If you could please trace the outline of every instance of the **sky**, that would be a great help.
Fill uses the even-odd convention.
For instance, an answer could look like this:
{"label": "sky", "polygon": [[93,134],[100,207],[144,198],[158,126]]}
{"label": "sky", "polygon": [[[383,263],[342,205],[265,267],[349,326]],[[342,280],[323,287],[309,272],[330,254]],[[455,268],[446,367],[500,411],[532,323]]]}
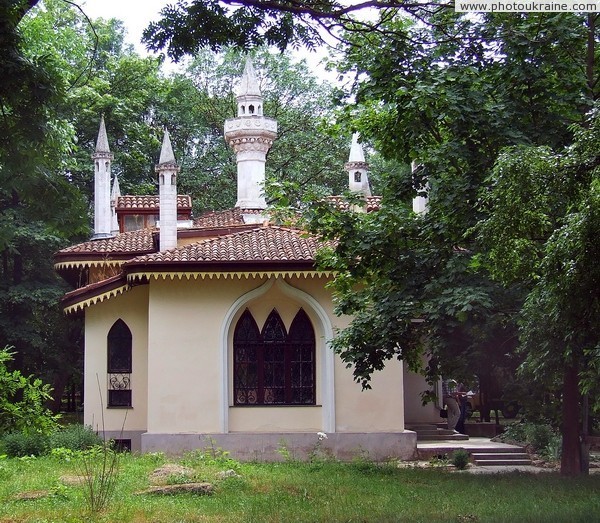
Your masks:
{"label": "sky", "polygon": [[87,0],[80,3],[81,8],[89,18],[93,19],[101,17],[106,19],[115,18],[122,20],[125,24],[127,31],[126,41],[134,45],[136,49],[139,53],[145,53],[145,49],[141,42],[142,33],[151,21],[157,21],[160,17],[160,10],[167,5],[171,3],[175,3],[175,0]]}
{"label": "sky", "polygon": [[[82,0],[79,4],[88,17],[92,19],[101,17],[106,19],[115,18],[123,21],[127,30],[126,42],[131,43],[139,54],[148,54],[141,42],[142,33],[149,23],[160,19],[160,10],[167,5],[176,3],[176,0]],[[310,68],[319,78],[334,81],[336,75],[327,71],[320,62],[325,54],[324,50],[316,53],[303,50],[293,53],[297,59],[306,59]],[[172,66],[167,65],[166,70],[170,70]]]}

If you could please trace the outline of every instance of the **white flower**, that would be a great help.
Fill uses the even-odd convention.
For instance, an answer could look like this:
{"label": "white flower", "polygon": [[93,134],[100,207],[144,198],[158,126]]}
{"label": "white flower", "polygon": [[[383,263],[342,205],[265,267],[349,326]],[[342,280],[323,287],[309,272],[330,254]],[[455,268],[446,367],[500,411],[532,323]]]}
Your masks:
{"label": "white flower", "polygon": [[317,434],[319,441],[321,441],[328,438],[326,433],[322,432],[317,432]]}

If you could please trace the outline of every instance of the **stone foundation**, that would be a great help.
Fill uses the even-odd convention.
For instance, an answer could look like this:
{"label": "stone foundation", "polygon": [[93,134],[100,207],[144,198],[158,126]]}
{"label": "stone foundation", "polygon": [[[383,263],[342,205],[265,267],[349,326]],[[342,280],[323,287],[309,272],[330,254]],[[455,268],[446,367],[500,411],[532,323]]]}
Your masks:
{"label": "stone foundation", "polygon": [[374,461],[384,461],[390,459],[412,460],[416,458],[416,433],[412,431],[382,433],[329,433],[326,438],[320,440],[317,433],[243,433],[209,434],[192,433],[168,434],[145,433],[141,435],[141,452],[163,452],[176,455],[198,449],[214,448],[229,452],[232,458],[242,461],[283,461],[286,455],[293,459],[306,460],[316,451],[321,457],[330,456],[347,462],[359,456]]}

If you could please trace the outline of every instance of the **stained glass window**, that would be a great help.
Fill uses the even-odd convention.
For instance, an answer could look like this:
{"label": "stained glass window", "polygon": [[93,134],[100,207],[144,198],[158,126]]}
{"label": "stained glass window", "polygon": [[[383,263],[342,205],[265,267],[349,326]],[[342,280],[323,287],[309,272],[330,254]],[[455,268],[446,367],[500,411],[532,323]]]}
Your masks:
{"label": "stained glass window", "polygon": [[233,351],[234,357],[234,404],[239,405],[256,405],[315,404],[315,337],[313,327],[306,313],[301,308],[293,321],[288,335],[279,313],[273,308],[260,332],[252,314],[246,309],[237,324],[234,333]]}
{"label": "stained glass window", "polygon": [[131,380],[132,366],[132,335],[130,329],[123,320],[119,319],[112,326],[107,336],[107,353],[108,391],[108,407],[132,407],[132,402]]}

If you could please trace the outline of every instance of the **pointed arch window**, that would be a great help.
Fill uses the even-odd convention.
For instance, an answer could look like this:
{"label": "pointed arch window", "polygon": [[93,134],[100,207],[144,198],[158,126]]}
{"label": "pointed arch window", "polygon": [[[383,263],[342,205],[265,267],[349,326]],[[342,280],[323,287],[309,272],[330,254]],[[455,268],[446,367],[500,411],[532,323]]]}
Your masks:
{"label": "pointed arch window", "polygon": [[107,355],[108,407],[132,407],[132,402],[131,380],[132,366],[132,335],[130,329],[124,321],[119,319],[112,326],[107,336]]}
{"label": "pointed arch window", "polygon": [[314,330],[306,313],[301,308],[293,321],[288,334],[278,312],[273,308],[260,333],[252,314],[246,309],[235,327],[233,346],[234,372],[234,404],[239,405],[270,405],[315,404],[315,339]]}

